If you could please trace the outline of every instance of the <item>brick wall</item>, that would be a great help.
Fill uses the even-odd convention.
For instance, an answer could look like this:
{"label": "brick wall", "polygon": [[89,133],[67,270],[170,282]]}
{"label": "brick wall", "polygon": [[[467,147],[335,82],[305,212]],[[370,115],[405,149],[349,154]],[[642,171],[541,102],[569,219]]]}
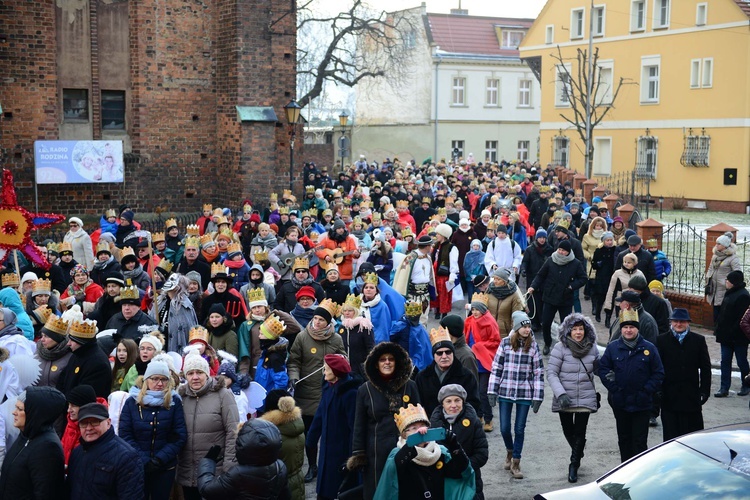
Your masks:
{"label": "brick wall", "polygon": [[334,148],[334,144],[307,144],[306,147],[304,161],[307,162],[314,162],[319,167],[327,166],[330,169],[337,159],[333,156],[335,152]]}
{"label": "brick wall", "polygon": [[693,323],[709,328],[714,326],[713,319],[713,309],[711,305],[706,302],[703,296],[679,293],[670,291],[666,291],[665,296],[671,303],[673,309],[678,307],[687,309]]}

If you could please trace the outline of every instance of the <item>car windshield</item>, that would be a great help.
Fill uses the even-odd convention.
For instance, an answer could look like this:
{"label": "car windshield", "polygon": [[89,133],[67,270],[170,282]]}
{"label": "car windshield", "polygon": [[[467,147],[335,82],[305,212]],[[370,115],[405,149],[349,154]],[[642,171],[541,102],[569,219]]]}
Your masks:
{"label": "car windshield", "polygon": [[650,452],[598,481],[598,486],[609,498],[621,500],[632,499],[679,499],[684,500],[704,498],[746,498],[750,487],[750,477],[734,469],[734,465],[742,471],[745,467],[741,464],[733,464],[733,468],[729,469],[724,465],[678,442],[674,441]]}

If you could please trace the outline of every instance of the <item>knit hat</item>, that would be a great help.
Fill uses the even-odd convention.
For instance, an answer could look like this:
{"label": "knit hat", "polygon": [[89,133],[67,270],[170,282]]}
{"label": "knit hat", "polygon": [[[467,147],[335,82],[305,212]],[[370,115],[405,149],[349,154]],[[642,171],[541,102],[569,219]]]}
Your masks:
{"label": "knit hat", "polygon": [[236,357],[222,350],[218,350],[217,353],[222,360],[217,373],[218,375],[222,375],[230,379],[233,383],[237,381],[236,365],[237,361]]}
{"label": "knit hat", "polygon": [[189,281],[193,281],[197,282],[200,288],[202,288],[202,279],[200,274],[196,271],[189,271],[185,276]]}
{"label": "knit hat", "polygon": [[602,235],[601,237],[601,241],[603,242],[608,239],[614,239],[614,235],[613,232],[609,231],[605,231]]}
{"label": "knit hat", "polygon": [[457,384],[448,384],[442,387],[441,387],[438,393],[438,401],[441,402],[446,398],[452,396],[456,396],[460,397],[464,402],[467,397],[467,392],[461,385]]}
{"label": "knit hat", "polygon": [[637,275],[632,276],[628,283],[628,287],[632,289],[640,292],[645,291],[648,287],[645,277],[640,274],[635,274]]}
{"label": "knit hat", "polygon": [[37,275],[33,272],[29,271],[29,272],[24,273],[21,279],[21,285],[29,281],[37,281],[38,279]]}
{"label": "knit hat", "polygon": [[453,231],[451,227],[448,224],[442,223],[436,227],[435,232],[440,235],[449,240],[451,236]]}
{"label": "knit hat", "polygon": [[729,281],[732,285],[736,287],[745,285],[744,280],[744,275],[742,271],[736,270],[728,273],[726,277],[726,281]]}
{"label": "knit hat", "polygon": [[528,316],[524,311],[514,311],[512,314],[513,330],[518,331],[521,327],[526,326],[531,324],[531,321]]}
{"label": "knit hat", "polygon": [[328,354],[324,356],[324,361],[326,365],[330,368],[333,373],[337,378],[341,378],[345,376],[351,372],[351,367],[349,362],[346,357],[340,354]]}
{"label": "knit hat", "polygon": [[105,278],[105,284],[113,283],[121,286],[125,286],[125,279],[122,273],[118,272],[114,272],[110,274]]}
{"label": "knit hat", "polygon": [[473,300],[470,304],[471,309],[475,309],[481,313],[482,314],[486,313],[488,310],[487,304],[481,301],[475,300]]}
{"label": "knit hat", "polygon": [[335,230],[346,227],[345,223],[340,219],[337,219],[334,221],[333,228]]}
{"label": "knit hat", "polygon": [[487,275],[481,274],[483,275],[477,275],[472,279],[472,283],[475,289],[481,286],[490,279]]}
{"label": "knit hat", "polygon": [[493,277],[498,277],[507,283],[507,282],[511,281],[511,275],[512,273],[510,269],[503,267],[499,267],[493,271],[492,274]]}
{"label": "knit hat", "polygon": [[275,389],[268,392],[264,404],[266,411],[271,411],[280,409],[279,407],[279,403],[282,398],[288,398],[292,399],[289,394],[285,390],[279,389]]}
{"label": "knit hat", "polygon": [[155,336],[148,334],[142,337],[139,343],[139,347],[146,343],[151,344],[155,349],[158,352],[162,351],[163,347],[163,344],[160,339]]}
{"label": "knit hat", "polygon": [[299,291],[295,294],[295,298],[298,302],[302,297],[311,297],[314,301],[316,297],[315,290],[312,286],[307,285],[300,288]]}
{"label": "knit hat", "polygon": [[156,375],[160,375],[165,377],[169,379],[171,375],[170,373],[169,366],[165,363],[161,361],[151,360],[148,365],[148,366],[144,375],[144,380]]}
{"label": "knit hat", "polygon": [[186,376],[190,372],[196,370],[205,373],[208,377],[210,374],[208,363],[197,351],[193,350],[188,353],[183,362],[183,372]]}
{"label": "knit hat", "polygon": [[732,243],[732,237],[731,233],[726,233],[716,239],[716,243],[721,245],[725,247],[729,247]]}
{"label": "knit hat", "polygon": [[450,314],[443,317],[440,322],[440,326],[446,328],[451,336],[455,338],[463,337],[464,333],[464,319],[460,316],[456,314]]}
{"label": "knit hat", "polygon": [[572,247],[570,241],[566,240],[564,240],[559,243],[557,249],[562,249],[568,252],[569,254],[572,250]]}
{"label": "knit hat", "polygon": [[632,262],[637,265],[638,261],[638,258],[634,253],[630,252],[623,256],[623,261],[626,259]]}
{"label": "knit hat", "polygon": [[545,238],[549,237],[548,236],[547,232],[543,229],[538,229],[535,234],[535,239]]}
{"label": "knit hat", "polygon": [[74,387],[69,391],[66,398],[68,403],[80,407],[90,403],[96,403],[96,393],[94,389],[91,385],[82,384]]}
{"label": "knit hat", "polygon": [[663,293],[665,289],[663,284],[661,281],[657,280],[652,280],[648,285],[648,289],[651,290],[657,289],[661,292]]}
{"label": "knit hat", "polygon": [[69,223],[73,223],[78,224],[79,227],[83,227],[83,223],[81,219],[77,217],[72,217],[69,219]]}
{"label": "knit hat", "polygon": [[496,229],[496,233],[499,234],[499,233],[503,233],[507,234],[507,227],[503,224],[498,224]]}
{"label": "knit hat", "polygon": [[134,218],[134,212],[130,210],[125,210],[127,211],[122,212],[120,216],[121,219],[124,219],[131,223],[133,223],[132,222]]}

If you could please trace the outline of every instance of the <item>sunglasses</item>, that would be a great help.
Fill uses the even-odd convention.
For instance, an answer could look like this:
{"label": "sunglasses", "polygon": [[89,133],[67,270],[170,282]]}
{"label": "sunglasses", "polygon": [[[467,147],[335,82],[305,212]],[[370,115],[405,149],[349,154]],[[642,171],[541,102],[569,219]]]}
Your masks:
{"label": "sunglasses", "polygon": [[439,357],[448,356],[454,353],[451,352],[453,351],[447,350],[440,350],[435,352],[435,355]]}

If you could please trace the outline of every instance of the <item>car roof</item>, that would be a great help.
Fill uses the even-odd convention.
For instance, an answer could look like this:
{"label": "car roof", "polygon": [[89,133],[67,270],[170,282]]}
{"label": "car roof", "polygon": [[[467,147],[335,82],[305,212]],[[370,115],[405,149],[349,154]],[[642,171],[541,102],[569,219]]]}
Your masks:
{"label": "car roof", "polygon": [[750,475],[750,422],[713,428],[679,437],[675,440],[713,459],[746,475]]}

